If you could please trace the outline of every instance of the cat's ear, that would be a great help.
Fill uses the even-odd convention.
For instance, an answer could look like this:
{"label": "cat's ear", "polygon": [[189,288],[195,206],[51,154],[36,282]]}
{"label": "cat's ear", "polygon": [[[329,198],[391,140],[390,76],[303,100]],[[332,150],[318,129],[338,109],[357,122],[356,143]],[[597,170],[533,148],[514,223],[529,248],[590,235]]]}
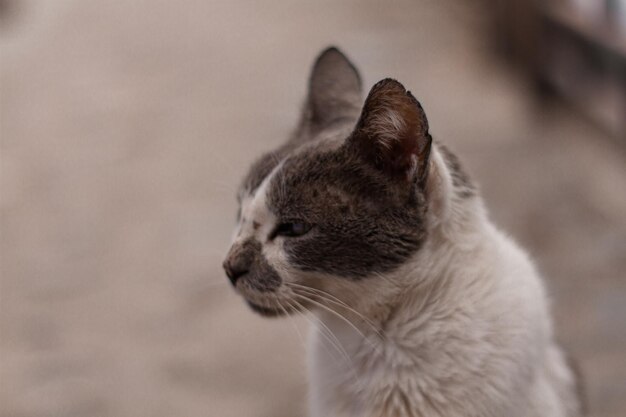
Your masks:
{"label": "cat's ear", "polygon": [[354,147],[361,155],[378,168],[392,175],[409,180],[416,179],[423,184],[428,171],[428,163],[432,139],[429,133],[428,122],[423,108],[410,92],[406,90],[402,84],[392,79],[384,79],[373,86],[366,100],[354,131],[348,140],[348,146]]}
{"label": "cat's ear", "polygon": [[309,80],[309,89],[304,111],[304,120],[311,127],[323,127],[334,121],[347,117],[355,117],[358,112],[358,108],[361,101],[361,81],[360,76],[356,68],[344,54],[335,47],[329,47],[322,52],[315,61]]}

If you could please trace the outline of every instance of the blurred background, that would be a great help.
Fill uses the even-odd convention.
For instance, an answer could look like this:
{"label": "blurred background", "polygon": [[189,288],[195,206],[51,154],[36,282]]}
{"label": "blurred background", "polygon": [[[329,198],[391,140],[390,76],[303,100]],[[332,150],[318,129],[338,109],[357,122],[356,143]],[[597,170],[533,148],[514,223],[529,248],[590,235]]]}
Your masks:
{"label": "blurred background", "polygon": [[321,49],[335,43],[359,66],[367,88],[383,77],[395,77],[412,90],[427,110],[433,135],[454,149],[480,186],[495,221],[529,250],[548,280],[559,339],[580,364],[593,417],[624,417],[626,410],[626,6],[622,0],[452,0],[184,1],[0,0],[1,275],[0,298],[0,413],[1,417],[76,416],[234,416],[288,417],[305,415],[306,379],[304,348],[296,330],[306,333],[306,318],[267,320],[252,314],[230,288],[220,266],[235,218],[235,190],[252,159],[282,142],[295,124],[312,61]]}

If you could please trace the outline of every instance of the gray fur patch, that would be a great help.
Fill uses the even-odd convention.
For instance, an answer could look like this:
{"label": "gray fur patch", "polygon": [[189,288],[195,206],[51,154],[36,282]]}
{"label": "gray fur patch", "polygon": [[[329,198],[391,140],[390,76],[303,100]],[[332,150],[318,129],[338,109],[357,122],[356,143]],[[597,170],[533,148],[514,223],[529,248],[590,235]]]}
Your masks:
{"label": "gray fur patch", "polygon": [[424,217],[427,207],[423,192],[417,185],[403,181],[393,182],[386,174],[367,163],[355,153],[351,147],[345,145],[336,150],[328,151],[310,147],[286,159],[281,169],[272,180],[268,194],[268,206],[281,221],[301,220],[314,226],[312,230],[304,236],[293,238],[285,238],[284,247],[290,263],[301,270],[321,272],[353,278],[360,278],[376,273],[385,273],[398,267],[418,250],[426,236]]}
{"label": "gray fur patch", "polygon": [[302,144],[292,139],[283,145],[273,151],[264,154],[253,163],[248,172],[240,188],[240,193],[251,195],[261,184],[263,181],[282,160],[291,152]]}
{"label": "gray fur patch", "polygon": [[246,194],[250,194],[259,187],[263,180],[267,177],[280,161],[284,152],[282,147],[278,150],[264,154],[253,163],[248,172],[240,188],[242,193]]}

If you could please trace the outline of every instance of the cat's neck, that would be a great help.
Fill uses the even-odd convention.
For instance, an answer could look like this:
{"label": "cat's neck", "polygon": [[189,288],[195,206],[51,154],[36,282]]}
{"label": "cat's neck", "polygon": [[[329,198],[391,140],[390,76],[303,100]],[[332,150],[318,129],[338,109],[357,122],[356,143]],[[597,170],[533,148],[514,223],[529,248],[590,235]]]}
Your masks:
{"label": "cat's neck", "polygon": [[[427,216],[428,236],[413,258],[392,272],[378,273],[347,286],[344,294],[340,289],[336,295],[340,302],[350,301],[350,308],[335,304],[332,309],[321,309],[317,314],[321,322],[352,345],[365,341],[384,344],[405,343],[407,327],[403,323],[411,323],[411,335],[416,336],[416,324],[428,317],[447,314],[443,310],[459,304],[459,297],[471,296],[472,288],[468,288],[476,278],[465,266],[476,264],[477,259],[497,253],[497,247],[502,244],[502,237],[489,220],[481,198],[469,181],[462,181],[463,172],[450,163],[451,154],[444,147],[434,146],[427,186],[430,202]],[[354,297],[355,290],[360,297]],[[474,275],[482,275],[479,270]]]}
{"label": "cat's neck", "polygon": [[[414,328],[415,323],[428,317],[446,314],[442,311],[452,305],[456,305],[459,297],[467,297],[471,291],[472,280],[466,271],[461,272],[464,266],[486,253],[493,253],[493,247],[498,245],[501,236],[486,217],[480,198],[475,198],[473,202],[465,201],[462,208],[455,208],[455,218],[440,224],[430,231],[429,237],[415,257],[395,271],[370,277],[359,282],[360,290],[368,295],[357,300],[357,304],[348,309],[337,304],[331,309],[324,309],[317,313],[319,319],[334,332],[349,335],[357,339],[366,337],[368,342],[387,344],[402,343],[403,322],[411,322]],[[348,300],[349,293],[339,295],[343,299]],[[463,273],[465,279],[454,279]]]}

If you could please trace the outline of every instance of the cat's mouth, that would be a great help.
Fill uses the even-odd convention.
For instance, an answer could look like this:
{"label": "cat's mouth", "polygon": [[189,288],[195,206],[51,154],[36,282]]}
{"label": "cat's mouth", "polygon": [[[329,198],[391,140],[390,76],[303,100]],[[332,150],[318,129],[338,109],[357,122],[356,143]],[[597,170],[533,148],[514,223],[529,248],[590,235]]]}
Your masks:
{"label": "cat's mouth", "polygon": [[278,296],[274,294],[268,297],[259,297],[258,294],[242,294],[247,305],[255,312],[264,317],[280,317],[306,311],[306,307],[302,302],[294,300],[285,294]]}
{"label": "cat's mouth", "polygon": [[300,303],[292,299],[292,295],[284,291],[260,291],[256,288],[252,288],[247,281],[237,282],[235,287],[237,292],[244,300],[247,305],[255,312],[264,317],[274,317],[285,316],[301,310]]}
{"label": "cat's mouth", "polygon": [[252,302],[246,299],[246,302],[252,310],[261,315],[265,317],[277,317],[286,315],[287,311],[283,309],[277,309],[259,305]]}

